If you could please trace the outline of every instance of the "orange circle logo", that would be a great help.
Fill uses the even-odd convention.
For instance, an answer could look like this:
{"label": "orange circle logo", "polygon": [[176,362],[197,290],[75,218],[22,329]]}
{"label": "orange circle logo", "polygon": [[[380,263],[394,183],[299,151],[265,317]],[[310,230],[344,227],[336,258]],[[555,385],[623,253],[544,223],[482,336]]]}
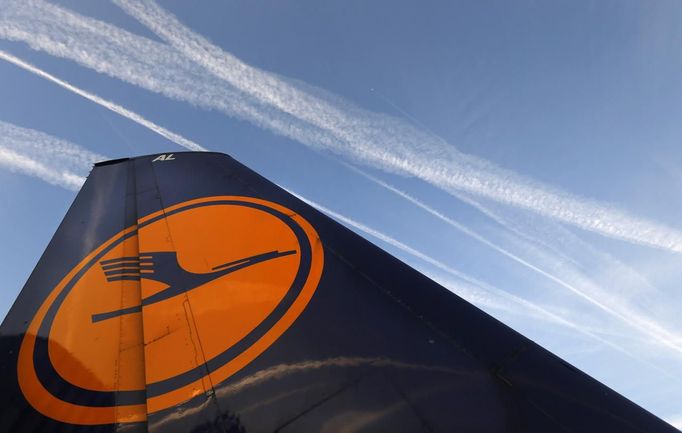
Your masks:
{"label": "orange circle logo", "polygon": [[278,339],[301,314],[316,290],[323,268],[323,251],[318,235],[310,224],[297,214],[277,204],[249,197],[222,196],[204,198],[181,203],[140,219],[136,225],[120,232],[85,257],[49,294],[35,315],[21,344],[18,365],[19,385],[27,401],[42,414],[62,422],[85,425],[142,422],[147,415],[180,404],[200,395],[211,395],[215,386],[246,366]]}

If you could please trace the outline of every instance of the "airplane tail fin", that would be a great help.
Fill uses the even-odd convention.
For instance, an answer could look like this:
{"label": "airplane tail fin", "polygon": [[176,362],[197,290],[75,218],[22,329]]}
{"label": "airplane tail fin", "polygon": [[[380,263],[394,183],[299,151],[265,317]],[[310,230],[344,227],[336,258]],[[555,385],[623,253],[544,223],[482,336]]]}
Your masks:
{"label": "airplane tail fin", "polygon": [[675,429],[224,154],[187,152],[109,161],[96,165],[0,328],[0,431],[17,433],[42,432],[161,432],[165,433],[234,432],[554,432],[673,433]]}

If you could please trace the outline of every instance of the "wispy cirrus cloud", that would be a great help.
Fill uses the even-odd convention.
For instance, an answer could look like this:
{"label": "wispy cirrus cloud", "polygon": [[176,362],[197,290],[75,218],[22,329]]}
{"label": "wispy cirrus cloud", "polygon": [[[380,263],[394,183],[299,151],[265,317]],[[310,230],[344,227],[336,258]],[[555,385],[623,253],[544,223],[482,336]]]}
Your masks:
{"label": "wispy cirrus cloud", "polygon": [[682,253],[682,233],[677,229],[632,215],[628,212],[548,186],[459,151],[431,134],[393,117],[364,110],[312,86],[299,85],[246,64],[189,29],[153,2],[134,2],[119,0],[118,4],[175,48],[132,34],[100,21],[80,16],[57,6],[38,1],[11,2],[0,14],[3,25],[0,34],[4,38],[26,42],[34,48],[76,61],[88,67],[150,90],[209,109],[215,109],[299,141],[314,148],[325,149],[361,163],[393,172],[417,177],[451,193],[465,192],[535,212],[558,221],[614,238]]}
{"label": "wispy cirrus cloud", "polygon": [[85,181],[85,177],[95,162],[107,159],[103,156],[87,150],[77,145],[42,132],[0,121],[0,165],[11,171],[39,178],[51,184],[77,191]]}

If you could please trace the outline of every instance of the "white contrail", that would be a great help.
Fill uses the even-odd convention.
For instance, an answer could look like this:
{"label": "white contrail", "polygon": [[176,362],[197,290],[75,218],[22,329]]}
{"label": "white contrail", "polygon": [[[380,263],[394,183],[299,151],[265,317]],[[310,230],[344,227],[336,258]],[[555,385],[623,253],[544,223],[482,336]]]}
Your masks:
{"label": "white contrail", "polygon": [[[477,158],[460,153],[450,145],[429,134],[395,118],[363,110],[313,87],[297,84],[247,65],[194,33],[153,3],[118,2],[129,12],[182,52],[185,57],[169,47],[93,19],[80,16],[57,6],[34,0],[9,2],[0,12],[0,37],[28,42],[31,47],[74,60],[88,67],[150,90],[209,109],[215,109],[317,148],[326,149],[365,164],[402,174],[416,176],[451,193],[464,191],[533,211],[569,224],[619,239],[678,252],[682,251],[682,233],[678,230],[633,216],[623,211],[546,186]],[[220,83],[206,71],[189,61],[185,56],[198,62],[224,81]]]}
{"label": "white contrail", "polygon": [[[511,209],[491,204],[486,204],[465,194],[460,194],[458,198],[493,220],[525,243],[532,246],[533,252],[558,264],[554,267],[561,270],[580,268],[598,268],[602,273],[606,270],[611,273],[609,280],[618,279],[609,283],[613,286],[617,286],[610,290],[614,296],[625,296],[629,294],[624,286],[635,286],[637,294],[649,296],[658,291],[648,279],[634,269],[609,254],[599,250],[589,243],[582,240],[567,228],[551,220],[543,219],[531,214],[523,212],[515,212]],[[577,276],[577,271],[572,273]]]}
{"label": "white contrail", "polygon": [[[364,233],[384,242],[445,272],[475,287],[479,287],[484,288],[488,291],[493,291],[499,297],[516,300],[521,299],[504,291],[494,289],[488,285],[431,257],[428,255],[405,244],[396,239],[351,218],[334,211],[318,203],[289,191],[300,199],[318,210],[339,221]],[[461,295],[466,299],[478,305],[514,312],[518,314],[518,310],[511,310],[508,305],[491,300],[489,294],[483,294],[479,291],[471,291],[470,286],[465,288],[460,284],[455,283],[451,280],[447,280],[447,286],[452,287],[454,292]],[[527,307],[532,303],[524,301],[523,305]],[[550,312],[545,316],[553,316]],[[536,310],[542,309],[537,306]]]}
{"label": "white contrail", "polygon": [[[435,259],[424,253],[409,246],[386,234],[330,209],[318,203],[301,196],[293,192],[289,192],[316,209],[344,224],[362,232],[386,243],[447,273],[469,284],[466,287],[462,285],[449,280],[447,286],[454,292],[471,302],[480,306],[504,310],[510,312],[519,313],[518,309],[511,309],[508,303],[502,303],[496,300],[490,298],[489,294],[483,293],[479,290],[471,290],[472,286],[476,288],[484,288],[491,292],[491,287],[484,283]],[[500,290],[493,290],[498,297],[509,299],[516,298],[516,297]]]}
{"label": "white contrail", "polygon": [[185,101],[208,110],[217,110],[230,116],[248,121],[258,126],[300,141],[307,137],[314,137],[305,144],[311,145],[324,141],[325,134],[295,118],[273,110],[216,77],[169,46],[131,33],[109,24],[74,13],[61,7],[38,0],[15,1],[6,0],[0,10],[0,38],[27,42],[33,49],[42,50],[54,56],[70,59],[96,71],[160,94],[175,100]]}
{"label": "white contrail", "polygon": [[37,177],[51,184],[77,191],[85,181],[84,175],[88,173],[95,162],[108,159],[106,157],[89,151],[69,142],[32,129],[20,127],[0,120],[0,165],[11,171]]}
{"label": "white contrail", "polygon": [[12,171],[34,176],[46,181],[52,184],[61,186],[67,189],[76,191],[81,187],[85,180],[85,178],[74,173],[64,170],[56,170],[48,167],[40,161],[6,148],[0,145],[0,165]]}
{"label": "white contrail", "polygon": [[[579,295],[576,291],[583,293],[583,298],[617,318],[627,325],[641,332],[654,342],[681,352],[682,335],[663,326],[653,311],[642,312],[641,302],[630,302],[631,297],[635,295],[644,300],[656,295],[657,291],[645,277],[618,260],[598,250],[572,233],[566,228],[552,221],[535,218],[531,214],[515,212],[515,218],[523,217],[527,219],[519,223],[505,216],[495,207],[485,205],[470,197],[460,194],[460,198],[523,239],[516,239],[515,243],[526,250],[525,255],[535,258],[520,258],[525,254],[513,253],[520,259],[520,263],[543,262],[534,266],[555,277],[557,283]],[[609,287],[605,287],[597,281],[598,276],[587,276],[585,272],[577,269],[600,269],[591,273],[612,272],[607,277]],[[565,252],[572,251],[574,258],[570,258],[564,254],[556,254],[557,248],[549,243],[554,243]],[[553,254],[549,254],[542,249],[552,250]],[[634,283],[635,289],[631,288]]]}
{"label": "white contrail", "polygon": [[[484,301],[481,306],[487,306],[514,314],[519,314],[522,310],[527,317],[530,313],[535,317],[563,326],[593,339],[631,357],[636,360],[654,368],[660,371],[660,367],[650,363],[619,345],[612,342],[599,335],[607,332],[605,330],[599,329],[583,324],[579,324],[560,315],[553,312],[549,309],[523,298],[503,290],[497,288],[481,281],[473,279],[475,285],[487,292],[488,299],[492,293],[494,297],[492,302],[484,297]],[[431,278],[446,287],[455,286],[454,292],[461,296],[459,293],[462,284],[445,279],[430,275]],[[473,302],[465,296],[461,297],[476,305],[479,305],[476,301],[481,298],[481,290],[467,291],[465,287],[464,291],[467,295],[472,297]]]}
{"label": "white contrail", "polygon": [[361,161],[393,171],[416,176],[448,191],[464,191],[534,211],[557,220],[605,235],[646,245],[682,252],[682,234],[677,230],[639,218],[614,208],[542,185],[480,159],[460,153],[446,143],[397,119],[363,110],[338,100],[332,102],[305,91],[274,75],[247,65],[188,28],[152,1],[114,0],[126,11],[188,57],[205,67],[214,74],[257,100],[330,133],[333,138],[344,144],[339,148],[335,146],[329,149]]}
{"label": "white contrail", "polygon": [[[571,278],[565,278],[552,271],[531,262],[506,248],[502,247],[450,217],[444,214],[409,194],[349,164],[343,164],[348,168],[380,186],[396,194],[466,235],[510,259],[555,283],[619,320],[626,325],[653,338],[657,343],[682,353],[682,349],[679,345],[682,341],[682,337],[664,328],[653,320],[639,313],[616,297],[607,293],[588,279],[573,272]],[[466,199],[468,203],[506,227],[510,226],[508,222],[491,210],[474,200]],[[621,272],[625,272],[624,266],[621,266]],[[358,227],[361,230],[370,233]]]}
{"label": "white contrail", "polygon": [[[541,274],[546,277],[550,277],[548,274],[542,273],[540,269],[508,250],[498,245],[471,229],[439,211],[413,196],[366,172],[352,165],[343,163],[343,165],[385,189],[394,193],[442,221],[466,235],[474,239],[519,264]],[[557,279],[550,278],[556,283]]]}
{"label": "white contrail", "polygon": [[597,331],[585,325],[580,325],[537,304],[490,285],[453,268],[403,243],[388,235],[299,195],[289,191],[303,201],[331,217],[353,228],[389,244],[404,252],[428,263],[463,281],[465,284],[446,279],[431,276],[432,280],[440,281],[446,287],[467,301],[482,308],[490,308],[504,311],[514,314],[528,315],[529,313],[536,317],[571,329],[591,338],[657,370],[662,371],[658,366],[652,364],[622,347],[600,336]]}
{"label": "white contrail", "polygon": [[25,70],[37,75],[95,103],[143,126],[171,141],[190,150],[199,151],[207,151],[204,147],[178,134],[168,130],[136,113],[129,110],[121,106],[75,86],[50,74],[45,71],[6,52],[0,50],[0,58],[9,62]]}
{"label": "white contrail", "polygon": [[381,232],[369,227],[350,218],[333,211],[317,203],[295,194],[298,198],[326,214],[344,223],[376,238],[398,249],[424,261],[443,271],[461,279],[468,279],[466,275],[423,253]]}
{"label": "white contrail", "polygon": [[292,192],[298,198],[333,218],[343,223],[397,248],[440,269],[462,280],[467,284],[458,283],[448,279],[433,278],[467,301],[482,308],[490,308],[504,311],[514,314],[528,315],[529,313],[538,318],[566,327],[608,346],[645,365],[665,374],[678,381],[680,380],[671,376],[669,372],[599,335],[599,331],[565,318],[537,304],[490,285],[455,269],[383,233],[306,198]]}

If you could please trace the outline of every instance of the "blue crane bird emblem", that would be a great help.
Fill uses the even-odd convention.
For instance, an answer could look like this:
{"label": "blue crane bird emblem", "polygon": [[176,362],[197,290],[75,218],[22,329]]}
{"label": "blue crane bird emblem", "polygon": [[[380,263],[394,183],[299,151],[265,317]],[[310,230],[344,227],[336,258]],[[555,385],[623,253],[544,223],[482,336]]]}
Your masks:
{"label": "blue crane bird emblem", "polygon": [[151,305],[187,292],[236,271],[267,261],[295,254],[295,250],[281,251],[274,250],[268,252],[247,257],[219,265],[212,268],[212,272],[204,273],[194,273],[183,268],[178,261],[177,252],[156,252],[142,253],[138,256],[124,257],[101,261],[100,265],[108,282],[127,280],[139,281],[141,279],[153,280],[167,285],[168,287],[142,300],[142,304],[113,311],[92,314],[92,323],[99,322],[124,315],[141,312],[144,306]]}

